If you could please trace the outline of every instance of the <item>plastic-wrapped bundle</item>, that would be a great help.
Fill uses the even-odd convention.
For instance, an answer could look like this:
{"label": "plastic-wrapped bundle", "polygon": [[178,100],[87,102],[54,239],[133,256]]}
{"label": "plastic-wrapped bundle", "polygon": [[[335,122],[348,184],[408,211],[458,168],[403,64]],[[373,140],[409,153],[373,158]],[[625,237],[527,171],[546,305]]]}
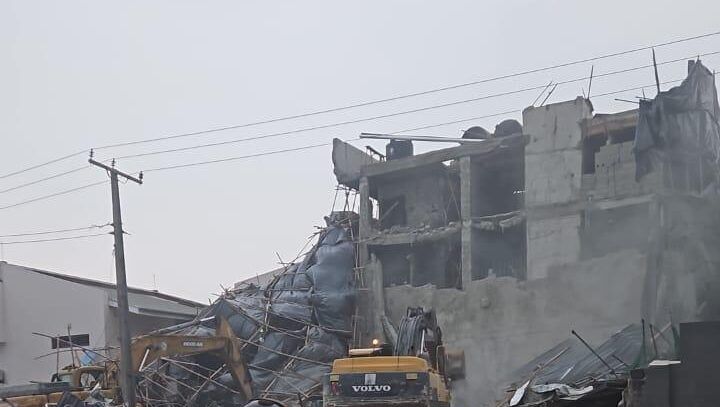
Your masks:
{"label": "plastic-wrapped bundle", "polygon": [[268,288],[271,299],[271,309],[273,318],[277,318],[286,319],[287,326],[294,326],[295,329],[300,328],[297,324],[310,324],[312,320],[312,310],[310,306],[310,292],[312,283],[305,272],[297,272],[301,269],[297,265],[293,265],[284,273],[278,276]]}
{"label": "plastic-wrapped bundle", "polygon": [[314,253],[315,262],[307,271],[313,285],[312,302],[318,324],[329,330],[349,333],[351,329],[351,318],[355,298],[353,269],[354,265],[354,245],[347,237],[344,229],[337,227],[330,227]]}

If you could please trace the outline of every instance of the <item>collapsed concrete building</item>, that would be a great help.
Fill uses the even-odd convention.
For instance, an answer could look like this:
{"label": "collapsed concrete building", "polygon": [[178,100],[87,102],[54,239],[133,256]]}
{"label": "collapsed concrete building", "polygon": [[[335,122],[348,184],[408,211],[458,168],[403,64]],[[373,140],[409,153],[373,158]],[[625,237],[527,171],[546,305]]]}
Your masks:
{"label": "collapsed concrete building", "polygon": [[359,290],[356,340],[361,342],[383,334],[383,320],[398,321],[408,306],[434,307],[449,346],[466,349],[468,382],[456,391],[458,399],[489,402],[498,398],[506,375],[564,338],[572,328],[595,341],[644,318],[662,336],[680,322],[720,319],[720,256],[715,249],[720,241],[720,206],[717,201],[720,110],[712,73],[698,61],[689,61],[688,77],[680,86],[659,94],[654,100],[641,100],[639,109],[611,114],[594,114],[591,102],[584,98],[524,109],[521,133],[491,135],[486,140],[395,159],[380,160],[340,140],[334,140],[333,161],[338,182],[359,192],[359,223],[357,275]]}

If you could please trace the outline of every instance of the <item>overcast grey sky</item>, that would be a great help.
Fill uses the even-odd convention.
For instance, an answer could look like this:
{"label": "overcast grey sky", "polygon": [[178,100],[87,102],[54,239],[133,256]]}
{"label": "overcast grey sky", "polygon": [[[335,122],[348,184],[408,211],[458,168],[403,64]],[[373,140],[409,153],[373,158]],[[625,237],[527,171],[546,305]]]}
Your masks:
{"label": "overcast grey sky", "polygon": [[[342,1],[51,1],[3,0],[0,6],[0,175],[91,147],[257,121],[455,84],[720,30],[718,0],[692,1]],[[205,302],[223,286],[277,267],[276,250],[285,260],[294,256],[332,205],[335,185],[328,146],[303,151],[148,174],[144,185],[121,185],[129,285],[160,290]],[[336,137],[353,139],[361,131],[391,131],[524,108],[536,98],[536,91],[371,122],[192,151],[121,160],[118,166],[130,172],[161,166],[242,155],[321,143]],[[98,152],[101,158],[242,138],[400,111],[585,76],[591,67],[590,63],[400,101],[314,117]],[[105,185],[0,211],[0,234],[71,228],[108,222],[111,216],[109,185]],[[3,246],[4,261],[103,280],[114,280],[111,236],[87,239]],[[90,166],[85,170],[0,195],[0,207],[107,178],[103,172]],[[654,83],[651,69],[596,79],[591,88],[594,94]],[[657,49],[659,62],[720,50],[720,36]],[[0,181],[0,190],[85,165],[86,156],[77,157]],[[651,54],[644,52],[595,62],[595,74],[647,64]],[[440,127],[422,133],[457,137],[461,129],[480,124],[491,130],[502,117]],[[634,98],[640,90],[592,100],[597,112],[609,112],[633,108],[612,98]],[[559,86],[550,102],[580,96],[585,82]],[[660,66],[661,81],[683,78],[684,62]],[[710,68],[720,68],[718,55],[703,58]]]}

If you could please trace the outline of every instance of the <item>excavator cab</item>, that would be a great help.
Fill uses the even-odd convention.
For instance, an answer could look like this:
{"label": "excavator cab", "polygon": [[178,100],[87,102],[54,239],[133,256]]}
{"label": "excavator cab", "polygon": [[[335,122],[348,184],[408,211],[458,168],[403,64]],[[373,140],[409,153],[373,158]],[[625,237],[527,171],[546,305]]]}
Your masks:
{"label": "excavator cab", "polygon": [[98,384],[103,388],[107,388],[106,377],[105,378],[107,369],[103,366],[87,366],[79,367],[69,366],[56,373],[54,373],[51,378],[51,382],[64,382],[69,384],[71,388],[84,389],[91,389]]}
{"label": "excavator cab", "polygon": [[446,369],[450,366],[462,365],[464,372],[464,356],[461,351],[462,362],[454,361],[449,364],[446,351],[442,343],[442,333],[436,322],[435,315],[432,311],[426,311],[421,308],[409,308],[398,329],[396,342],[391,345],[383,345],[375,341],[372,347],[350,350],[349,357],[335,360],[330,374],[324,376],[323,389],[323,397],[324,407],[348,407],[353,406],[372,407],[384,405],[406,406],[410,407],[421,406],[445,407],[450,405],[450,381],[459,376],[451,377]]}

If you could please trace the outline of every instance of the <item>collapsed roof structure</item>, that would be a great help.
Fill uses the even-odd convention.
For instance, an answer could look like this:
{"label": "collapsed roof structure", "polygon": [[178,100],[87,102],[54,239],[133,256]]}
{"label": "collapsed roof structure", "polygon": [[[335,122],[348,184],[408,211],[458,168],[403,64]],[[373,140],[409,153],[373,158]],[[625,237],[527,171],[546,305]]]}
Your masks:
{"label": "collapsed roof structure", "polygon": [[630,325],[616,333],[598,347],[594,349],[578,336],[569,338],[534,359],[518,369],[513,373],[512,377],[515,383],[504,403],[505,406],[516,407],[539,405],[553,406],[557,405],[582,406],[596,404],[584,404],[606,402],[615,407],[621,398],[631,370],[641,364],[646,363],[647,356],[643,340],[643,333],[640,325]]}

